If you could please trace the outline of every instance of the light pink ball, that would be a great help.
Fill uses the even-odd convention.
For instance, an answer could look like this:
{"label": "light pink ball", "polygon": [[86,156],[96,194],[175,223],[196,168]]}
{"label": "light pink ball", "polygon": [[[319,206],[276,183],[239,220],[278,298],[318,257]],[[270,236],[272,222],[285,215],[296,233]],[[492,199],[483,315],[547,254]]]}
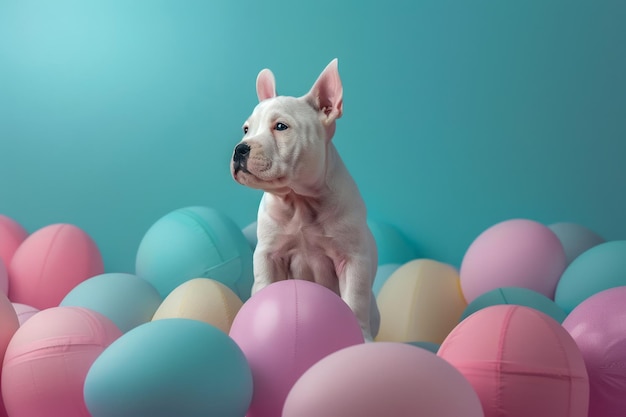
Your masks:
{"label": "light pink ball", "polygon": [[[19,327],[18,319],[15,311],[10,301],[4,294],[0,294],[0,364],[4,356],[10,341]],[[0,417],[6,417],[7,415],[2,397],[0,395]],[[0,391],[3,383],[0,380]]]}
{"label": "light pink ball", "polygon": [[0,293],[5,294],[3,295],[8,295],[8,287],[9,285],[8,270],[5,264],[1,257],[0,259]]}
{"label": "light pink ball", "polygon": [[40,311],[40,310],[34,307],[25,304],[17,303],[12,303],[14,309],[17,315],[20,326],[34,315]]}
{"label": "light pink ball", "polygon": [[292,279],[271,284],[251,297],[240,309],[231,326],[230,335],[244,352],[252,370],[254,387],[253,397],[247,417],[275,417],[280,416],[284,401],[289,391],[297,379],[312,365],[329,354],[348,346],[363,343],[363,335],[355,315],[345,302],[331,290],[313,282]]}
{"label": "light pink ball", "polygon": [[9,270],[9,297],[11,301],[26,304],[42,310],[51,307],[56,307],[70,291],[80,283],[91,277],[104,273],[103,261],[99,250],[96,244],[88,234],[77,226],[69,224],[53,224],[38,230],[29,236],[20,246],[14,255]]}
{"label": "light pink ball", "polygon": [[94,311],[78,307],[56,307],[41,311],[33,316],[18,329],[8,345],[3,364],[2,377],[2,392],[8,414],[12,417],[31,417],[36,416],[59,417],[90,417],[83,396],[83,384],[89,368],[102,351],[122,334],[110,319]]}
{"label": "light pink ball", "polygon": [[602,291],[590,296],[575,307],[563,322],[563,326],[573,337],[582,353],[589,374],[590,388],[590,394],[589,417],[623,417],[626,413],[626,286],[619,286]]}
{"label": "light pink ball", "polygon": [[477,395],[466,379],[451,365],[427,350],[402,343],[386,342],[376,342],[347,347],[322,359],[303,374],[293,387],[285,403],[282,417],[377,417],[381,416],[398,417],[406,416],[433,417],[483,417],[481,405]]}
{"label": "light pink ball", "polygon": [[533,290],[553,299],[557,284],[566,266],[566,256],[560,240],[550,228],[535,221],[523,219],[514,219],[499,223],[489,228],[479,235],[470,245],[462,261],[460,272],[461,287],[466,300],[469,304],[479,296],[495,289],[505,287],[519,287]]}
{"label": "light pink ball", "polygon": [[4,263],[8,267],[16,250],[28,235],[27,231],[18,223],[14,220],[4,215],[0,215],[0,258]]}
{"label": "light pink ball", "polygon": [[461,322],[448,336],[438,351],[438,355],[456,367],[469,381],[479,396],[486,417],[587,417],[589,398],[589,381],[582,355],[572,337],[557,321],[533,308],[514,305],[496,305],[479,310]]}

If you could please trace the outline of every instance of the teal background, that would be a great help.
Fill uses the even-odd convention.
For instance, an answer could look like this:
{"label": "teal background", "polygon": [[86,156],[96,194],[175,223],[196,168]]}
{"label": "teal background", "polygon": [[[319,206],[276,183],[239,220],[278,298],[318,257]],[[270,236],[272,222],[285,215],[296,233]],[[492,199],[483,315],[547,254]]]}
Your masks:
{"label": "teal background", "polygon": [[192,205],[207,205],[226,212],[243,228],[255,219],[259,193],[236,184],[229,176],[230,152],[240,137],[240,127],[256,102],[254,83],[258,70],[268,66],[276,74],[279,94],[303,95],[330,59],[337,57],[344,86],[344,117],[339,121],[335,143],[364,194],[371,218],[390,223],[405,233],[423,256],[458,265],[469,243],[488,226],[511,217],[525,217],[548,223],[567,220],[587,226],[608,239],[625,238],[626,72],[626,1],[472,1],[430,0],[370,2],[306,1],[176,1],[154,0],[118,1],[0,1],[0,212],[17,220],[30,231],[58,221],[76,224],[96,239],[110,272],[134,272],[134,257],[143,233],[159,218],[174,209]]}

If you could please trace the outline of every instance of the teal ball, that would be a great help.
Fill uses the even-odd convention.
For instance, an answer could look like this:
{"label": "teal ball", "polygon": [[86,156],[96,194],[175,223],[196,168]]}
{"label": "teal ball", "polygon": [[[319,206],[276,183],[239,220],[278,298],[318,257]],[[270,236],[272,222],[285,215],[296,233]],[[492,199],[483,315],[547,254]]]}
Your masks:
{"label": "teal ball", "polygon": [[400,264],[386,264],[377,266],[377,271],[375,276],[373,285],[372,289],[375,296],[379,296],[378,295],[383,286],[391,275],[402,265]]}
{"label": "teal ball", "polygon": [[242,229],[242,231],[252,250],[254,251],[258,243],[257,230],[257,223],[256,221],[251,223]]}
{"label": "teal ball", "polygon": [[517,287],[505,287],[490,291],[478,297],[468,305],[462,314],[461,321],[476,312],[487,307],[498,305],[518,305],[532,308],[548,315],[560,323],[564,321],[567,315],[564,310],[557,305],[554,301],[542,294],[529,289]]}
{"label": "teal ball", "polygon": [[372,233],[376,243],[378,252],[378,265],[393,264],[403,264],[407,262],[419,258],[418,253],[416,249],[413,245],[403,233],[392,225],[384,222],[368,219],[367,223]]}
{"label": "teal ball", "polygon": [[573,309],[583,301],[593,295],[607,289],[626,285],[626,240],[620,240],[606,242],[589,249],[577,257],[564,271],[557,285],[555,296],[555,302],[569,314]]}
{"label": "teal ball", "polygon": [[222,283],[232,290],[244,301],[249,298],[253,282],[252,249],[240,228],[226,215],[214,209],[206,207],[187,207],[170,212],[155,222],[146,233],[140,243],[136,257],[136,274],[151,283],[164,299],[175,288],[186,281],[196,278],[210,278]]}
{"label": "teal ball", "polygon": [[153,315],[163,300],[157,290],[147,281],[134,275],[125,273],[105,273],[88,279],[79,284],[68,293],[61,302],[61,306],[83,307],[97,312],[105,316],[115,323],[120,330],[124,333],[139,325],[150,321]]}
{"label": "teal ball", "polygon": [[436,354],[438,351],[440,347],[440,345],[436,343],[429,342],[423,341],[418,341],[414,342],[406,342],[410,345],[424,349],[432,353]]}
{"label": "teal ball", "polygon": [[561,242],[566,255],[566,264],[569,265],[574,259],[587,250],[595,246],[605,242],[605,239],[593,231],[581,225],[573,223],[562,222],[550,225],[549,227],[557,236]]}
{"label": "teal ball", "polygon": [[252,399],[252,374],[244,354],[233,340],[221,330],[207,323],[190,319],[174,318],[154,321],[139,326],[120,337],[103,351],[91,366],[84,382],[84,398],[91,417],[135,417],[140,416],[163,417],[179,416],[194,417],[216,416],[225,417],[244,417]]}

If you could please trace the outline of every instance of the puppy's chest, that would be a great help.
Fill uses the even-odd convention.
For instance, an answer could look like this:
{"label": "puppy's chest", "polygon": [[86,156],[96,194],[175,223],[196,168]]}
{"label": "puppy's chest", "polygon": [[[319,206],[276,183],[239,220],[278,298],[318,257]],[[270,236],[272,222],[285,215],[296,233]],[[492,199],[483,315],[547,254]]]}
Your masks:
{"label": "puppy's chest", "polygon": [[332,231],[333,227],[328,225],[324,226],[317,224],[304,223],[295,219],[293,219],[278,230],[274,238],[274,247],[277,255],[283,254],[287,257],[302,256],[309,259],[313,257],[323,257],[334,258],[339,256],[342,251],[342,247],[339,236]]}
{"label": "puppy's chest", "polygon": [[275,236],[273,248],[273,258],[283,269],[288,277],[303,279],[319,283],[337,292],[338,279],[342,273],[346,258],[344,250],[338,238],[332,234],[327,233],[325,229],[309,225],[297,227],[295,224],[291,224]]}

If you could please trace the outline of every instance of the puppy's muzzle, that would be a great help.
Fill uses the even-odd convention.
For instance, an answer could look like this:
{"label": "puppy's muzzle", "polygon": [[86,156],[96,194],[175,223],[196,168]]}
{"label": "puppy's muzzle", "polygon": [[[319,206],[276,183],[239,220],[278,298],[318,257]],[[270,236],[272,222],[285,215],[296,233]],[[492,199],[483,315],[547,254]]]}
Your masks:
{"label": "puppy's muzzle", "polygon": [[249,173],[247,167],[247,163],[250,152],[250,147],[247,143],[243,142],[235,146],[233,157],[233,164],[234,172],[236,173],[240,171],[244,172]]}

